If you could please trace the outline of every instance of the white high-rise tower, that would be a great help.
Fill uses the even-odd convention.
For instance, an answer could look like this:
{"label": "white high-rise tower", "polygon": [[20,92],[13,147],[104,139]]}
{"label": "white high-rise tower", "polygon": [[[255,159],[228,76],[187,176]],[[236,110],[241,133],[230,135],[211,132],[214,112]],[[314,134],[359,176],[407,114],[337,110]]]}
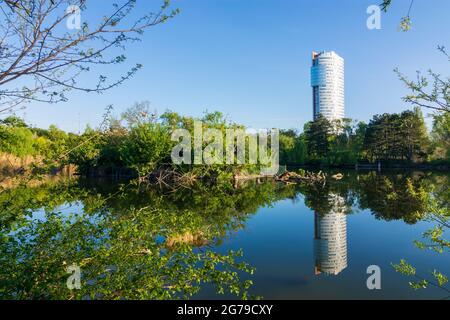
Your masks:
{"label": "white high-rise tower", "polygon": [[320,113],[329,120],[337,120],[345,117],[344,86],[344,59],[338,55],[333,51],[330,52],[312,53],[311,84],[313,89],[313,111],[314,118],[315,120]]}

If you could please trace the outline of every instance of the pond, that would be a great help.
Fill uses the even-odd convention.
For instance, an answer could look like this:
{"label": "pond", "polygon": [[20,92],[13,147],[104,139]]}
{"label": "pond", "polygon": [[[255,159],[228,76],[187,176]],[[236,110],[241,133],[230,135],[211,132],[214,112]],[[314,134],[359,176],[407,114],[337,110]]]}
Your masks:
{"label": "pond", "polygon": [[[435,269],[448,274],[450,263],[448,255],[417,248],[413,242],[421,239],[423,233],[435,225],[425,218],[427,196],[432,193],[442,206],[449,206],[449,174],[440,172],[392,172],[348,171],[340,181],[330,180],[323,184],[285,185],[271,181],[253,181],[240,186],[201,184],[175,191],[109,180],[63,179],[26,182],[0,189],[1,256],[0,261],[0,299],[227,299],[244,298],[287,299],[445,299],[449,294],[440,288],[432,287],[414,291],[409,285],[410,278],[396,272],[391,264],[405,259],[416,267],[418,274],[425,275]],[[367,268],[374,265],[380,268],[381,290],[369,290],[367,286]],[[80,272],[80,289],[67,288],[68,279],[73,276],[70,266],[75,266]]]}

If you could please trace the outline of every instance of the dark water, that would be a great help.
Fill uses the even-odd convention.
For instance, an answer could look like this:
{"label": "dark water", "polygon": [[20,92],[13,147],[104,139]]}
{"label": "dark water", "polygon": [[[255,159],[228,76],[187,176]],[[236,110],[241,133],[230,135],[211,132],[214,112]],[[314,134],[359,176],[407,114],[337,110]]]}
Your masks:
{"label": "dark water", "polygon": [[[182,298],[202,299],[256,297],[272,299],[441,299],[450,295],[440,288],[431,287],[415,291],[407,284],[411,279],[396,272],[390,264],[405,259],[417,268],[417,273],[425,276],[435,269],[448,274],[450,270],[449,253],[439,254],[429,250],[420,250],[412,243],[435,224],[426,219],[426,198],[432,194],[444,207],[449,205],[449,177],[446,173],[430,172],[394,172],[379,174],[372,172],[347,172],[341,181],[329,181],[323,185],[305,185],[285,186],[271,182],[251,183],[235,188],[231,186],[198,185],[175,192],[105,181],[67,180],[23,185],[4,189],[0,194],[2,236],[0,246],[0,297],[4,299],[28,299],[33,298],[56,299],[118,299],[159,299]],[[81,289],[72,291],[67,288],[67,265],[77,264],[81,271]],[[379,266],[381,271],[381,290],[368,290],[366,283],[368,277],[367,268],[372,265]]]}

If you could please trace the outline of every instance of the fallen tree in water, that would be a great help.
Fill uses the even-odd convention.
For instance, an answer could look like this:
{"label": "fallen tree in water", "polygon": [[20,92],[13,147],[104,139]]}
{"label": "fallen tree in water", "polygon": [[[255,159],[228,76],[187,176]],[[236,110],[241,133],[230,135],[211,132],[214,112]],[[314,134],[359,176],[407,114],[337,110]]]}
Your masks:
{"label": "fallen tree in water", "polygon": [[196,173],[191,171],[185,172],[178,171],[171,168],[163,168],[165,169],[160,169],[152,173],[145,177],[141,177],[141,181],[146,182],[157,185],[161,187],[166,187],[176,189],[183,187],[189,187],[193,185],[197,181],[198,177]]}
{"label": "fallen tree in water", "polygon": [[309,183],[323,183],[327,180],[327,175],[321,171],[317,173],[312,172],[304,171],[301,173],[291,172],[287,171],[281,175],[276,177],[275,179],[282,182],[286,184]]}
{"label": "fallen tree in water", "polygon": [[280,175],[264,175],[236,170],[236,173],[230,168],[219,170],[206,167],[192,169],[188,171],[179,170],[168,167],[159,169],[146,176],[139,179],[141,183],[147,183],[151,185],[156,185],[163,188],[171,189],[175,191],[182,188],[191,188],[196,183],[200,181],[208,183],[216,184],[224,182],[233,184],[237,188],[242,182],[251,181],[265,181],[270,180],[290,184],[306,183],[310,184],[317,183],[325,183],[327,179],[327,175],[321,171],[317,173],[308,171],[292,172],[287,171]]}

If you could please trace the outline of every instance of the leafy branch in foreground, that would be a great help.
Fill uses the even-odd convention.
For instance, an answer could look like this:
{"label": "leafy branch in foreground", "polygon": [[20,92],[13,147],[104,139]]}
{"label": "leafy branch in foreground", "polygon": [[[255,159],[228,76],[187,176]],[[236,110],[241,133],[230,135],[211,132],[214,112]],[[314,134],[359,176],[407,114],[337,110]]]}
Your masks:
{"label": "leafy branch in foreground", "polygon": [[431,278],[426,278],[416,273],[416,268],[409,264],[406,260],[402,259],[398,264],[390,264],[394,267],[395,271],[400,273],[406,276],[413,277],[417,280],[415,281],[410,281],[409,284],[414,290],[425,289],[431,285],[442,289],[448,293],[450,293],[450,290],[445,286],[448,282],[448,277],[440,272],[436,270],[430,273]]}
{"label": "leafy branch in foreground", "polygon": [[416,246],[420,249],[430,249],[436,252],[441,254],[446,252],[450,252],[450,241],[444,239],[445,232],[450,230],[450,212],[446,206],[440,206],[433,198],[430,202],[429,207],[428,220],[436,223],[435,227],[423,233],[423,238],[427,242],[415,241]]}
{"label": "leafy branch in foreground", "polygon": [[[417,71],[417,78],[415,81],[409,79],[397,69],[393,70],[396,72],[400,80],[412,91],[411,94],[404,97],[404,101],[413,105],[434,110],[440,112],[450,112],[450,77],[445,78],[431,70],[428,71],[428,77],[422,75],[421,72]],[[438,46],[438,50],[443,53],[450,63],[450,57],[444,46]],[[430,92],[426,89],[431,85],[432,86]]]}
{"label": "leafy branch in foreground", "polygon": [[[423,235],[424,241],[416,241],[414,242],[417,247],[422,250],[428,249],[440,254],[446,254],[450,253],[450,241],[444,239],[444,234],[450,230],[450,212],[445,204],[441,206],[435,199],[431,199],[429,205],[429,211],[427,219],[438,224],[435,227],[424,232]],[[402,259],[399,264],[392,264],[395,270],[400,273],[410,277],[414,277],[418,280],[409,283],[412,288],[416,290],[427,288],[431,285],[442,289],[446,292],[450,294],[450,289],[446,286],[448,282],[448,277],[444,274],[434,269],[429,275],[430,277],[426,278],[421,276],[416,273],[416,268]]]}
{"label": "leafy branch in foreground", "polygon": [[[407,14],[403,17],[401,19],[399,27],[399,30],[406,32],[410,30],[412,24],[411,20],[410,15],[414,2],[414,0],[411,0]],[[387,12],[392,4],[392,0],[383,0],[383,1],[380,5],[382,11]]]}
{"label": "leafy branch in foreground", "polygon": [[137,0],[120,0],[112,5],[111,10],[101,15],[97,14],[97,21],[84,20],[80,27],[70,31],[65,22],[74,15],[88,16],[88,0],[28,0],[24,1],[2,0],[0,4],[0,113],[10,110],[28,101],[36,101],[54,103],[67,100],[66,93],[70,90],[100,93],[119,85],[133,76],[143,66],[139,63],[132,67],[119,78],[110,81],[106,75],[97,74],[98,80],[93,85],[79,84],[79,76],[85,73],[91,73],[94,66],[99,68],[124,63],[127,58],[122,54],[116,51],[125,49],[126,44],[141,40],[144,30],[164,22],[178,14],[178,10],[169,11],[170,0],[165,0],[159,8],[140,17],[134,17]]}

